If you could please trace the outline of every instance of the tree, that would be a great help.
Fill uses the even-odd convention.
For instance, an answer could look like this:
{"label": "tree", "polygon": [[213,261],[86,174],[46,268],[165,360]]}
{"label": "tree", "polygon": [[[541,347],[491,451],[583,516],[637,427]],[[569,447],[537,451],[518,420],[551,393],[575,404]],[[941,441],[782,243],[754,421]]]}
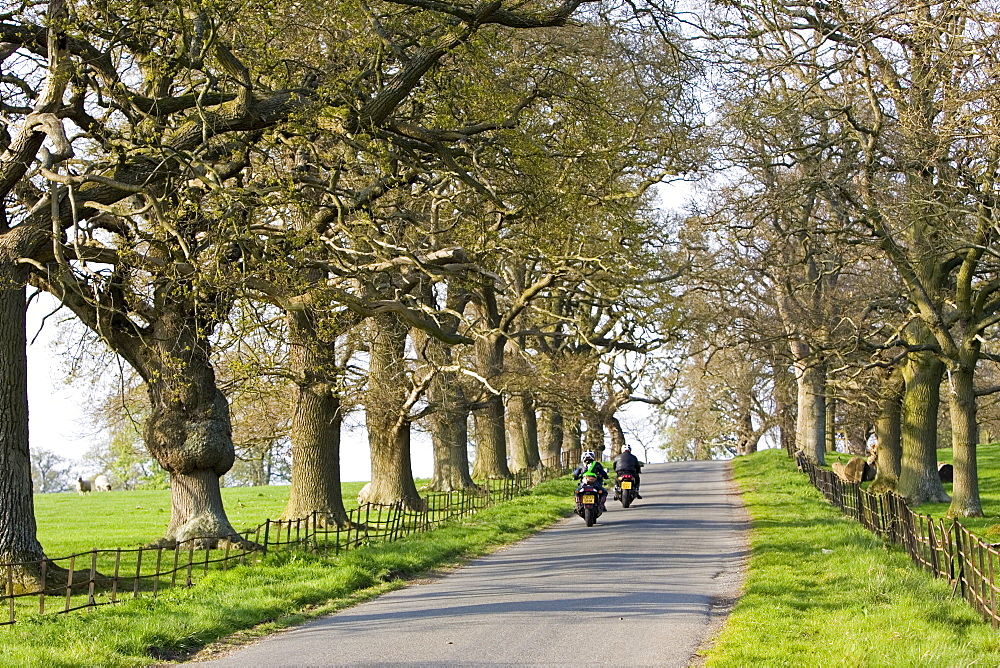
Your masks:
{"label": "tree", "polygon": [[61,492],[71,488],[73,481],[71,474],[71,465],[66,459],[48,450],[42,449],[35,449],[31,454],[31,474],[33,482],[33,492],[38,493]]}

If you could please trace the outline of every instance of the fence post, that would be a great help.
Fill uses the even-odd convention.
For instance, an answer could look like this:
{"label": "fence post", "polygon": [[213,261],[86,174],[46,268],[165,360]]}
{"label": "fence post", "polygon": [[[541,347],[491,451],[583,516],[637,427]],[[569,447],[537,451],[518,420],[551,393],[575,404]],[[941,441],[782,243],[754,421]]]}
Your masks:
{"label": "fence post", "polygon": [[71,601],[73,578],[75,567],[75,559],[76,555],[71,555],[70,559],[69,568],[67,574],[66,596],[65,603],[65,609],[68,610],[71,606]]}
{"label": "fence post", "polygon": [[111,599],[111,603],[113,604],[117,603],[117,594],[119,583],[120,570],[121,552],[121,548],[116,548],[115,568],[112,582]]}
{"label": "fence post", "polygon": [[959,591],[964,598],[967,598],[966,593],[965,570],[965,557],[963,547],[963,539],[953,520],[953,528],[955,549],[956,567],[956,579]]}
{"label": "fence post", "polygon": [[[5,594],[8,598],[9,604],[9,624],[15,624],[15,601],[14,592],[13,573],[14,565],[12,561],[7,564],[7,576],[5,584]],[[43,581],[42,589],[44,590],[44,579]]]}
{"label": "fence post", "polygon": [[97,550],[93,549],[91,552],[91,563],[88,586],[88,607],[94,607],[95,603],[94,598],[95,583],[97,567]]}
{"label": "fence post", "polygon": [[39,594],[39,615],[44,614],[44,604],[46,592],[47,580],[47,567],[48,559],[42,559],[40,563],[40,574],[41,586]]}

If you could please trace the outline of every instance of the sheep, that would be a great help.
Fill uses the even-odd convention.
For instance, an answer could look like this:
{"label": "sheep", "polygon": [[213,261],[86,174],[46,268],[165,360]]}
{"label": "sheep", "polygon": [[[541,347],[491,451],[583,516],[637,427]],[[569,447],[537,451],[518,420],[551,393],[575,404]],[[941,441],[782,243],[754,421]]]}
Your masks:
{"label": "sheep", "polygon": [[87,480],[82,479],[82,477],[78,477],[76,483],[76,488],[79,494],[85,494],[91,492],[91,482]]}
{"label": "sheep", "polygon": [[358,504],[361,505],[365,504],[367,502],[371,487],[371,483],[369,482],[363,486],[359,492],[358,497]]}
{"label": "sheep", "polygon": [[101,492],[102,491],[111,491],[111,485],[109,480],[106,475],[100,474],[94,479],[93,483],[95,491]]}

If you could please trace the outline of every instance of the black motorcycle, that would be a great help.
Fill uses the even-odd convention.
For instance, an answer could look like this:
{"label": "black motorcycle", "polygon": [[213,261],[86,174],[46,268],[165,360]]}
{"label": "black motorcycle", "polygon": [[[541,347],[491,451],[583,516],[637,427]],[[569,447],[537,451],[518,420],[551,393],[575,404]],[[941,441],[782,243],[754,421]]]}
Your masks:
{"label": "black motorcycle", "polygon": [[632,473],[626,472],[618,475],[616,479],[615,488],[615,499],[620,499],[624,508],[628,508],[635,499],[637,495],[635,479]]}
{"label": "black motorcycle", "polygon": [[575,494],[576,505],[575,512],[584,519],[588,527],[592,527],[602,512],[602,505],[601,501],[602,491],[596,484],[596,479],[588,476],[584,480],[578,487]]}

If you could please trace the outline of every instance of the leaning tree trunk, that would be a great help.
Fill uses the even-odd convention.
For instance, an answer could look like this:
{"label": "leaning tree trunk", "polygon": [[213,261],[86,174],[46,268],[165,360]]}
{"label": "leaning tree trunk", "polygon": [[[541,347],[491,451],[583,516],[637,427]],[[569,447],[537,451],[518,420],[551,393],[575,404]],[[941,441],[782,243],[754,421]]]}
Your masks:
{"label": "leaning tree trunk", "polygon": [[506,422],[508,443],[510,447],[511,458],[515,471],[520,471],[536,469],[540,462],[538,443],[537,425],[533,399],[528,392],[517,392],[510,395],[508,402]]}
{"label": "leaning tree trunk", "polygon": [[349,522],[342,498],[340,456],[343,415],[339,390],[339,370],[335,353],[335,341],[324,341],[317,333],[311,310],[287,312],[290,364],[296,387],[295,409],[291,425],[292,465],[290,497],[283,513],[283,519],[296,519],[316,514],[323,525],[344,526]]}
{"label": "leaning tree trunk", "polygon": [[937,427],[940,398],[940,386],[945,366],[931,352],[911,353],[903,369],[905,383],[902,403],[901,432],[902,456],[897,491],[914,506],[927,502],[946,502],[950,500],[939,479],[937,468]]}
{"label": "leaning tree trunk", "polygon": [[952,501],[947,514],[952,517],[979,517],[983,516],[978,483],[977,448],[979,438],[975,392],[973,383],[975,363],[978,349],[950,369],[949,378],[950,389],[949,403],[952,431],[953,455],[953,482]]}
{"label": "leaning tree trunk", "polygon": [[371,453],[372,478],[364,500],[372,503],[388,505],[400,502],[408,508],[421,509],[424,504],[417,490],[412,473],[410,443],[410,425],[407,401],[410,387],[404,354],[408,328],[396,314],[386,313],[374,316],[372,320],[369,354],[368,390],[365,399],[366,422]]}
{"label": "leaning tree trunk", "polygon": [[901,439],[901,417],[903,393],[903,374],[898,368],[894,368],[887,379],[879,398],[879,412],[875,422],[876,445],[876,476],[869,488],[871,493],[896,492],[900,473],[902,452]]}
{"label": "leaning tree trunk", "polygon": [[599,462],[604,459],[605,444],[603,422],[597,411],[588,409],[584,415],[586,426],[586,431],[583,435],[583,450],[593,450]]}
{"label": "leaning tree trunk", "polygon": [[562,454],[563,434],[563,416],[555,406],[545,406],[539,410],[539,438],[540,454],[544,466],[550,468],[561,468],[563,464]]}
{"label": "leaning tree trunk", "polygon": [[228,402],[217,386],[213,367],[210,362],[210,346],[193,308],[182,300],[165,304],[151,336],[146,337],[140,372],[146,384],[152,410],[145,431],[147,449],[160,465],[170,473],[172,509],[170,521],[164,537],[158,542],[167,545],[198,538],[213,546],[219,539],[237,541],[242,540],[230,523],[223,507],[219,478],[232,468],[235,458]]}
{"label": "leaning tree trunk", "polygon": [[[507,450],[503,396],[491,393],[483,402],[483,407],[473,412],[474,418],[476,442],[476,458],[473,473],[475,478],[510,478],[511,474],[507,461]],[[495,389],[503,370],[503,359],[504,339],[495,335],[477,339],[475,347],[478,371]]]}

